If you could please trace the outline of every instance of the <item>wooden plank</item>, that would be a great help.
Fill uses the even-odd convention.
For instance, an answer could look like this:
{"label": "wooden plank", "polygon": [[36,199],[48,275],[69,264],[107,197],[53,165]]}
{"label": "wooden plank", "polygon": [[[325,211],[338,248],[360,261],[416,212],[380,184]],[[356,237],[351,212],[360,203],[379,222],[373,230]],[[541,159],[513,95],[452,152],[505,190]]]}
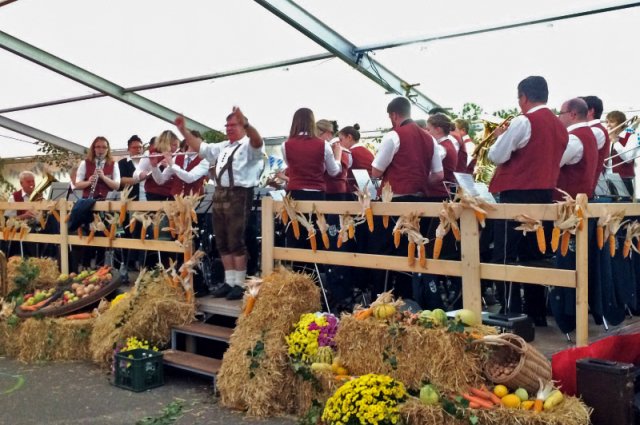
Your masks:
{"label": "wooden plank", "polygon": [[[588,217],[589,207],[585,214],[583,230],[576,232],[576,345],[580,347],[588,345],[588,264],[588,234],[586,222]],[[587,200],[585,194],[579,194],[576,199],[579,204],[586,205]]]}
{"label": "wooden plank", "polygon": [[[61,236],[59,235],[44,234],[34,233],[29,233],[22,238],[22,242],[47,243],[52,243],[59,244],[61,241]],[[20,241],[19,232],[13,237],[8,240]]]}
{"label": "wooden plank", "polygon": [[181,351],[171,350],[172,349],[163,351],[163,363],[166,365],[209,376],[215,376],[221,368],[222,362],[221,360]]}
{"label": "wooden plank", "polygon": [[551,268],[529,267],[510,265],[480,263],[480,274],[482,279],[505,281],[534,284],[559,286],[573,288],[575,287],[575,280],[576,272],[572,270],[564,270]]}
{"label": "wooden plank", "polygon": [[587,207],[587,211],[590,217],[598,217],[605,216],[609,213],[613,213],[619,211],[624,211],[625,216],[640,216],[640,203],[590,203]]}
{"label": "wooden plank", "polygon": [[105,237],[95,237],[89,245],[87,242],[87,236],[83,236],[81,240],[78,236],[68,236],[68,243],[72,245],[107,247],[130,249],[170,252],[184,253],[184,249],[179,246],[175,241],[157,240],[150,240],[140,241],[139,239],[117,238],[112,241]]}
{"label": "wooden plank", "polygon": [[234,329],[226,327],[213,325],[200,322],[195,322],[182,326],[174,327],[173,329],[176,333],[180,333],[213,340],[228,342],[234,330]]}
{"label": "wooden plank", "polygon": [[461,266],[463,283],[462,287],[463,307],[471,310],[476,313],[477,317],[480,317],[482,312],[482,300],[480,270],[480,250],[479,246],[480,238],[478,230],[479,226],[474,214],[471,210],[464,210],[460,216],[461,234]]}
{"label": "wooden plank", "polygon": [[274,263],[273,251],[274,243],[274,200],[269,196],[262,197],[262,206],[261,210],[262,228],[261,232],[262,242],[262,252],[261,261],[262,277],[272,274]]}
{"label": "wooden plank", "polygon": [[232,317],[239,317],[241,313],[242,300],[227,300],[224,298],[215,298],[211,296],[204,297],[196,298],[196,306],[199,312],[214,314]]}
{"label": "wooden plank", "polygon": [[68,228],[66,219],[68,214],[67,203],[61,203],[60,214],[60,220],[61,222],[59,227],[60,229],[60,257],[61,273],[68,274],[69,272],[69,256],[68,233]]}

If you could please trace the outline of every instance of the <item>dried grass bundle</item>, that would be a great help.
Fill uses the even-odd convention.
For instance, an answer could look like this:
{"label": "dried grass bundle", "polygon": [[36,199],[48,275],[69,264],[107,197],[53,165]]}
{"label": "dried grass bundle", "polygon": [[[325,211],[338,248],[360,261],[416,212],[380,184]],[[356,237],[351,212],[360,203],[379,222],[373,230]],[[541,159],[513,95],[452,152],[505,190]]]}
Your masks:
{"label": "dried grass bundle", "polygon": [[[592,410],[576,398],[567,396],[562,404],[552,411],[536,413],[532,411],[505,408],[483,409],[468,409],[468,414],[477,416],[479,425],[503,425],[507,424],[528,425],[588,425],[590,422],[589,418]],[[417,398],[412,398],[400,406],[401,415],[407,425],[420,425],[427,424],[438,425],[442,424],[453,425],[461,425],[470,423],[468,419],[456,419],[441,409],[440,405],[429,406],[422,403]]]}
{"label": "dried grass bundle", "polygon": [[7,321],[0,321],[0,355],[4,355],[8,357],[15,358],[18,353],[18,346],[15,342],[20,332],[21,323],[14,325],[9,324]]}
{"label": "dried grass bundle", "polygon": [[170,339],[170,334],[173,327],[184,325],[192,321],[195,313],[195,304],[184,301],[183,289],[172,286],[172,281],[168,274],[162,269],[155,269],[150,271],[142,271],[135,286],[130,295],[99,316],[96,320],[90,346],[93,361],[101,366],[108,367],[111,363],[113,356],[113,350],[118,342],[132,336],[149,341],[152,345],[161,346],[166,345]]}
{"label": "dried grass bundle", "polygon": [[20,327],[20,331],[15,336],[14,342],[17,348],[16,358],[24,362],[49,361],[84,360],[90,359],[89,342],[94,321],[93,319],[83,320],[49,319],[35,319],[31,318],[24,321]]}
{"label": "dried grass bundle", "polygon": [[[343,315],[336,337],[336,341],[341,360],[352,375],[361,375],[369,373],[386,374],[404,383],[407,388],[419,389],[423,382],[431,382],[439,388],[459,392],[470,386],[479,386],[483,381],[482,374],[483,356],[484,350],[473,348],[469,343],[467,334],[455,332],[449,332],[444,328],[429,329],[419,326],[406,326],[390,325],[386,322],[371,318],[366,320],[356,320],[352,315]],[[474,331],[481,334],[490,332],[487,327],[475,327]]]}
{"label": "dried grass bundle", "polygon": [[230,408],[247,411],[247,415],[257,417],[273,416],[291,411],[296,390],[293,384],[285,338],[302,314],[320,310],[320,298],[319,289],[308,275],[297,273],[281,269],[264,278],[261,288],[260,294],[250,315],[239,317],[237,326],[230,340],[229,349],[225,352],[221,369],[218,378],[218,387],[223,405]]}
{"label": "dried grass bundle", "polygon": [[55,284],[60,273],[57,261],[51,258],[45,258],[31,257],[23,259],[22,257],[16,256],[11,256],[7,262],[7,273],[8,289],[7,293],[15,289],[15,285],[14,280],[18,273],[18,267],[23,261],[27,261],[30,265],[35,266],[39,269],[38,277],[29,285],[29,289],[34,289],[38,288],[49,287]]}

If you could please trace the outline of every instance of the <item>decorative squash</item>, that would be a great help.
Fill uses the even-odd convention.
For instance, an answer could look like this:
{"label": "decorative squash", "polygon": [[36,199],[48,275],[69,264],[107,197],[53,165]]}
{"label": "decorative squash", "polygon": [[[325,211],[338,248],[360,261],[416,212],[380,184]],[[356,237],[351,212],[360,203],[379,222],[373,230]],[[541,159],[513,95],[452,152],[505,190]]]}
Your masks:
{"label": "decorative squash", "polygon": [[387,303],[382,303],[373,307],[373,313],[376,318],[380,320],[384,320],[388,318],[393,316],[396,312],[396,308],[393,304]]}
{"label": "decorative squash", "polygon": [[331,365],[333,361],[333,350],[331,347],[327,346],[322,346],[324,347],[319,347],[314,359],[315,363],[325,363]]}

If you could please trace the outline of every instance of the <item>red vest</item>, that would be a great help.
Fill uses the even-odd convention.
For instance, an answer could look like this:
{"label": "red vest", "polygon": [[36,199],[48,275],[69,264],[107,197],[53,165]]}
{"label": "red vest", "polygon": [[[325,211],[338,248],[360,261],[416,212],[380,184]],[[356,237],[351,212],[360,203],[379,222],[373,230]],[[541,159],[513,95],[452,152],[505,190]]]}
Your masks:
{"label": "red vest", "polygon": [[419,193],[429,196],[428,179],[431,169],[431,163],[434,153],[434,147],[433,138],[412,121],[408,120],[398,127],[394,129],[399,136],[400,143],[399,148],[383,175],[383,182],[389,182],[394,194],[401,195],[409,195]]}
{"label": "red vest", "polygon": [[[98,179],[93,196],[94,199],[105,199],[110,189],[102,179]],[[95,162],[91,161],[85,160],[85,179],[89,179],[95,172],[96,167]],[[103,170],[105,177],[113,178],[114,165],[114,161],[109,161],[104,165]],[[83,198],[89,198],[91,190],[91,185],[83,190]]]}
{"label": "red vest", "polygon": [[325,181],[326,190],[324,191],[328,194],[336,194],[347,193],[347,175],[349,171],[349,167],[348,164],[350,156],[348,152],[343,151],[341,155],[341,172],[336,176],[332,177],[325,171],[324,177]]}
{"label": "red vest", "polygon": [[[470,174],[473,174],[476,163],[477,162],[475,158],[472,158],[470,162],[466,165],[466,171],[463,172]],[[465,136],[468,138],[463,138],[463,142],[462,145],[465,146],[465,152],[466,150],[466,143],[468,142],[472,142],[473,144],[473,140],[468,136]],[[472,156],[473,152],[467,152],[467,159],[468,161],[468,157]]]}
{"label": "red vest", "polygon": [[[183,195],[200,194],[200,195],[204,193],[203,185],[206,176],[203,176],[197,180],[191,183],[186,183],[177,176],[176,175],[172,182],[172,195],[182,194]],[[178,155],[175,160],[175,164],[186,171],[192,171],[201,161],[200,156],[196,155],[189,163],[186,169],[184,168],[185,156],[187,155]]]}
{"label": "red vest", "polygon": [[[573,134],[579,139],[583,147],[583,154],[581,160],[575,164],[566,164],[560,169],[560,173],[558,178],[557,187],[567,192],[574,198],[580,193],[585,193],[588,198],[592,198],[595,186],[593,180],[598,159],[597,141],[590,127],[587,126],[573,129],[569,134]],[[553,199],[558,201],[562,200],[562,194],[554,190]]]}
{"label": "red vest", "polygon": [[568,141],[568,134],[566,129],[556,116],[548,108],[543,108],[525,115],[529,119],[531,126],[531,136],[524,148],[514,151],[508,161],[498,166],[489,187],[491,194],[509,190],[542,190],[555,188],[560,170],[560,162]]}
{"label": "red vest", "polygon": [[348,178],[350,189],[349,187],[350,192],[354,192],[358,189],[352,170],[355,169],[366,169],[370,177],[371,175],[372,167],[372,163],[374,159],[374,155],[370,150],[363,146],[355,146],[351,148],[352,161],[352,165],[348,172]]}
{"label": "red vest", "polygon": [[[13,192],[13,198],[15,202],[24,202],[24,198],[22,194],[22,190],[18,190],[18,191]],[[18,210],[16,214],[19,215],[26,213],[26,210]]]}
{"label": "red vest", "polygon": [[[611,171],[614,173],[618,173],[621,177],[626,178],[632,178],[635,176],[634,165],[635,161],[631,160],[630,162],[624,163],[620,157],[618,156],[612,159],[612,163],[613,167]],[[617,141],[620,142],[623,147],[626,147],[628,141],[630,137],[631,133],[624,131],[619,136]],[[612,152],[613,155],[617,155],[617,152],[613,151]]]}
{"label": "red vest", "polygon": [[288,190],[297,190],[310,189],[314,190],[325,191],[326,187],[324,178],[325,168],[325,161],[324,157],[325,147],[325,141],[317,137],[299,136],[288,138],[285,147],[285,154],[288,167],[288,173],[289,181],[287,187]]}
{"label": "red vest", "polygon": [[605,137],[605,142],[603,146],[598,150],[598,158],[596,166],[596,173],[595,177],[594,188],[598,180],[604,169],[605,158],[609,156],[611,150],[610,147],[610,140],[608,132],[602,124],[599,123],[591,126],[593,128],[598,128],[604,133]]}
{"label": "red vest", "polygon": [[[438,143],[440,146],[445,149],[446,155],[442,160],[444,173],[444,182],[451,182],[455,183],[455,177],[453,173],[457,171],[457,167],[459,159],[458,152],[456,152],[455,147],[450,139],[447,138]],[[430,196],[449,196],[447,191],[443,183],[439,182],[435,187],[430,187]],[[466,162],[466,155],[465,160]]]}
{"label": "red vest", "polygon": [[[153,176],[149,175],[144,184],[146,194],[147,193],[151,193],[157,195],[168,197],[172,196],[172,193],[175,176],[171,176],[168,181],[161,185],[157,184],[153,178]],[[149,155],[155,154],[156,152],[155,148],[149,148]]]}
{"label": "red vest", "polygon": [[[467,172],[467,162],[468,154],[466,151],[466,147],[464,142],[461,137],[457,137],[452,134],[450,136],[454,137],[458,143],[459,149],[457,152],[457,165],[455,171],[458,172],[463,173]],[[454,181],[456,180],[451,180]]]}

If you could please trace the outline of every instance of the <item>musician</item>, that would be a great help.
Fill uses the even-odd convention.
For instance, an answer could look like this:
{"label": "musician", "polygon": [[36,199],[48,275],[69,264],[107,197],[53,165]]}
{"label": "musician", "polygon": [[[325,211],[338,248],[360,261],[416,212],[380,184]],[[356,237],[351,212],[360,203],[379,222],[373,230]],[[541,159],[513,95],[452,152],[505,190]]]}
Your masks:
{"label": "musician", "polygon": [[95,138],[90,147],[86,158],[80,164],[77,171],[75,189],[83,189],[83,198],[105,199],[110,190],[118,190],[120,186],[120,174],[119,167],[115,166],[108,141],[105,137],[100,136]]}
{"label": "musician", "polygon": [[[35,173],[26,170],[19,173],[19,179],[20,189],[12,193],[8,200],[9,203],[18,202],[30,202],[30,197],[35,187]],[[11,217],[15,217],[18,219],[25,220],[32,219],[36,216],[33,210],[7,210],[4,216]]]}
{"label": "musician", "polygon": [[243,298],[247,266],[247,250],[245,240],[245,233],[250,213],[255,187],[258,183],[265,153],[264,142],[258,131],[252,126],[239,108],[234,106],[232,113],[227,116],[225,128],[229,140],[224,142],[208,144],[197,138],[185,127],[184,118],[179,116],[176,120],[176,126],[191,148],[214,165],[216,187],[213,200],[213,218],[217,248],[221,256],[225,272],[225,283],[211,294],[215,297],[225,297],[230,300]]}
{"label": "musician", "polygon": [[372,172],[372,163],[374,159],[374,155],[365,145],[360,142],[360,127],[357,123],[352,126],[343,127],[338,133],[339,140],[342,147],[350,151],[352,159],[352,163],[348,171],[347,181],[349,182],[349,192],[353,193],[358,188],[352,170],[356,169],[357,170],[361,169],[366,170],[370,177]]}
{"label": "musician", "polygon": [[[569,136],[567,145],[560,162],[560,173],[558,178],[557,187],[568,193],[574,198],[580,193],[586,194],[588,198],[592,198],[594,189],[593,178],[597,167],[598,155],[597,141],[587,119],[588,107],[586,102],[580,98],[574,98],[563,103],[557,116],[567,129]],[[562,200],[562,193],[555,191],[554,200]]]}
{"label": "musician", "polygon": [[152,201],[164,201],[174,199],[172,194],[174,177],[169,167],[168,160],[164,155],[164,153],[172,154],[178,151],[180,141],[173,131],[167,130],[156,138],[154,144],[149,150],[149,156],[141,159],[136,168],[133,178],[140,182],[145,181],[144,186],[144,190],[147,200]]}
{"label": "musician", "polygon": [[[454,126],[447,115],[440,113],[429,116],[427,122],[426,131],[435,139],[438,144],[437,154],[440,155],[444,171],[444,182],[455,183],[454,172],[458,171],[459,150],[461,146],[456,138],[449,134]],[[437,184],[430,187],[430,199],[440,201],[448,198],[448,191],[442,181]],[[463,159],[466,165],[466,153]]]}
{"label": "musician", "polygon": [[459,118],[454,120],[455,127],[454,136],[459,136],[462,144],[464,146],[465,152],[467,156],[466,160],[466,164],[461,162],[461,158],[458,159],[459,166],[466,165],[466,170],[462,172],[465,172],[471,174],[473,173],[476,161],[472,156],[472,155],[475,150],[476,146],[473,140],[469,135],[470,124],[468,120]]}
{"label": "musician", "polygon": [[[340,145],[341,149],[340,164],[341,162],[341,172],[335,176],[331,176],[325,169],[324,178],[326,187],[325,192],[326,200],[336,200],[340,201],[352,198],[348,192],[347,177],[349,169],[352,164],[352,160],[351,153]],[[335,143],[339,143],[339,138],[334,137],[338,130],[337,122],[321,119],[316,123],[317,137],[331,144]]]}
{"label": "musician", "polygon": [[602,124],[601,122],[601,118],[603,110],[603,103],[601,99],[596,96],[583,96],[582,98],[586,103],[588,108],[587,119],[588,124],[592,130],[596,139],[598,151],[598,155],[596,167],[596,173],[594,183],[594,188],[602,174],[604,169],[605,158],[607,158],[610,152],[610,141],[608,132]]}
{"label": "musician", "polygon": [[612,146],[611,155],[616,157],[612,158],[611,172],[619,174],[631,196],[634,196],[635,158],[638,152],[636,139],[631,137],[634,131],[628,131],[625,127],[625,123],[627,119],[624,113],[620,111],[612,111],[607,114],[606,118],[611,137],[611,142]]}
{"label": "musician", "polygon": [[[200,195],[204,194],[204,181],[209,174],[210,162],[200,157],[195,149],[187,144],[187,149],[184,155],[178,155],[172,160],[168,158],[171,171],[176,177],[173,182],[173,188],[172,193],[175,195]],[[192,132],[196,138],[202,140],[198,132]]]}
{"label": "musician", "polygon": [[139,157],[143,151],[143,144],[141,140],[137,135],[133,135],[129,139],[127,143],[128,156],[118,161],[118,167],[120,172],[121,180],[120,191],[127,185],[133,187],[130,193],[130,197],[134,200],[146,200],[143,187],[138,179],[134,178],[136,168],[140,161]]}
{"label": "musician", "polygon": [[[393,129],[384,135],[377,153],[372,163],[372,178],[382,178],[384,185],[387,181],[391,186],[394,194],[393,201],[400,202],[424,202],[431,193],[429,188],[441,183],[444,175],[441,157],[436,154],[437,144],[434,138],[416,124],[411,118],[411,105],[408,99],[401,97],[396,97],[387,105],[387,112],[392,125]],[[371,243],[371,250],[378,254],[386,254],[407,255],[407,242],[404,238],[401,245],[397,250],[393,248],[391,232],[392,224],[388,229],[384,229],[377,219],[374,233]],[[385,274],[377,273],[374,279],[374,290],[380,292],[384,289]],[[400,280],[396,280],[396,295],[402,295],[411,296],[410,285],[406,288]],[[429,224],[429,220],[421,220],[421,233],[426,234]]]}
{"label": "musician", "polygon": [[[497,168],[489,187],[490,192],[499,195],[500,203],[551,203],[560,170],[560,162],[568,142],[568,132],[562,123],[546,105],[548,98],[548,88],[546,80],[540,76],[530,76],[521,81],[517,88],[519,105],[523,114],[513,119],[508,127],[500,127],[494,132],[498,137],[488,154],[489,160],[496,164]],[[498,263],[540,258],[536,245],[535,234],[530,232],[525,236],[521,232],[514,229],[518,224],[512,221],[496,220],[494,224],[494,247],[491,262]],[[546,326],[546,313],[544,287],[537,285],[524,285],[525,302],[525,311],[538,326]],[[522,301],[519,296],[519,290],[508,291],[514,295],[510,303],[505,297],[501,298],[503,313],[510,305],[510,311],[518,313],[522,311]],[[498,285],[498,290],[505,294],[504,285]]]}
{"label": "musician", "polygon": [[[583,193],[592,199],[594,190],[593,177],[596,172],[598,157],[597,140],[588,121],[588,105],[582,98],[574,98],[563,103],[558,116],[569,132],[568,144],[560,162],[561,167],[557,187],[570,194],[574,199],[579,193]],[[575,289],[569,288],[551,287],[550,292],[550,306],[560,330],[567,333],[575,329]],[[558,268],[574,270],[575,266],[575,250],[569,249],[568,253],[564,256],[559,253],[556,257],[556,264]],[[554,195],[554,200],[562,200],[562,194],[557,191]],[[588,225],[588,233],[590,237],[593,233],[593,227]]]}

